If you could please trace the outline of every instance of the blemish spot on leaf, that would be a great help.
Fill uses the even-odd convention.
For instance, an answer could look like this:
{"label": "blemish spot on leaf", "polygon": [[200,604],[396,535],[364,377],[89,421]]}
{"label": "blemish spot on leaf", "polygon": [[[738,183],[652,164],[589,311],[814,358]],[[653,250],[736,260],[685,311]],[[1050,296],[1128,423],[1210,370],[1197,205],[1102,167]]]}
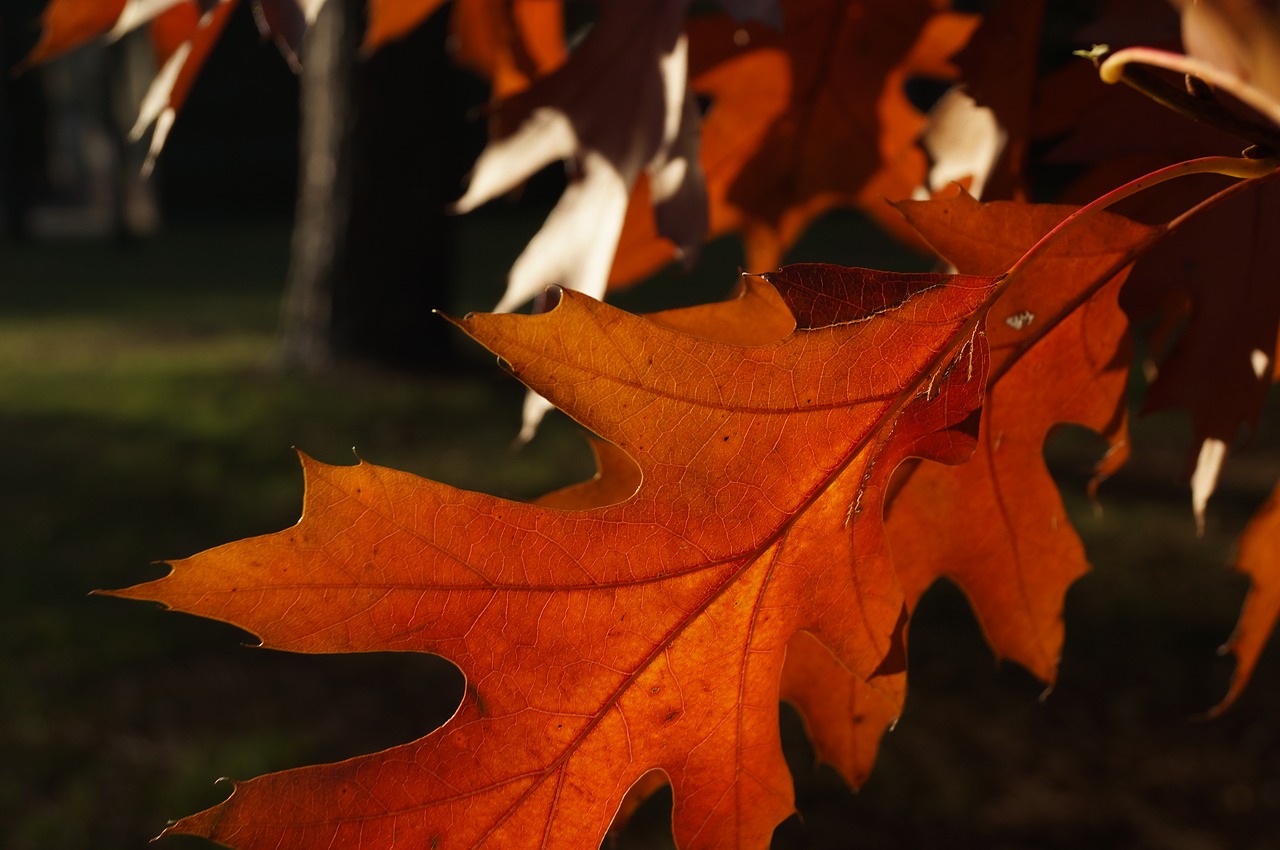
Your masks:
{"label": "blemish spot on leaf", "polygon": [[1010,316],[1005,319],[1005,323],[1016,331],[1020,331],[1031,325],[1035,318],[1034,314],[1027,310],[1024,310],[1016,314]]}

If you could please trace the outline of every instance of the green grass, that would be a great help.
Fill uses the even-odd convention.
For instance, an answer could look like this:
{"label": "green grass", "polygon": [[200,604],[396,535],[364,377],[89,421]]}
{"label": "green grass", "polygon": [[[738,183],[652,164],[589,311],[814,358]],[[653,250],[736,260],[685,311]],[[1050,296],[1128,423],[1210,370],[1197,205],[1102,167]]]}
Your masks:
{"label": "green grass", "polygon": [[[413,739],[443,721],[457,702],[461,677],[443,660],[417,656],[309,657],[240,648],[245,634],[229,627],[87,593],[160,575],[155,561],[286,526],[298,518],[302,481],[292,446],[330,463],[351,463],[354,456],[498,495],[526,498],[589,473],[589,456],[574,425],[555,417],[528,449],[512,451],[521,394],[497,369],[426,380],[347,368],[314,380],[285,375],[273,367],[277,305],[287,257],[287,229],[276,221],[172,228],[157,240],[138,244],[0,245],[0,618],[0,849],[138,848],[173,818],[219,801],[227,791],[212,781],[345,757]],[[1276,847],[1280,828],[1280,673],[1273,650],[1237,709],[1213,724],[1188,721],[1221,695],[1231,664],[1213,653],[1234,622],[1244,584],[1222,570],[1234,538],[1280,466],[1273,451],[1233,471],[1203,539],[1195,536],[1179,474],[1185,433],[1166,416],[1139,427],[1140,460],[1104,488],[1100,516],[1080,496],[1096,442],[1072,433],[1055,442],[1054,462],[1097,568],[1068,597],[1068,643],[1059,686],[1043,704],[1040,685],[1016,669],[993,665],[959,593],[942,586],[926,595],[912,631],[912,697],[867,789],[852,797],[825,768],[816,770],[794,714],[783,722],[805,823],[783,825],[781,847],[1143,847]],[[452,310],[481,309],[498,295],[504,270],[538,222],[498,211],[459,232],[463,288]],[[731,242],[712,245],[693,279],[671,273],[624,298],[629,307],[650,308],[717,297],[730,289],[740,256]],[[797,259],[896,264],[911,262],[883,240],[871,241],[853,218],[838,215],[798,248]],[[667,797],[646,805],[621,847],[664,846]],[[423,316],[424,333],[456,333],[439,319]]]}
{"label": "green grass", "polygon": [[[287,228],[278,222],[177,231],[150,243],[122,247],[101,243],[1,247],[0,259],[5,305],[0,321],[0,511],[4,530],[0,606],[4,627],[0,744],[0,847],[140,847],[171,818],[221,798],[211,780],[220,775],[246,776],[320,757],[331,758],[413,737],[431,725],[418,713],[397,730],[370,693],[363,709],[344,696],[326,717],[304,716],[333,692],[368,691],[381,674],[387,698],[440,689],[439,664],[429,659],[321,660],[235,650],[243,635],[232,629],[88,594],[92,589],[124,586],[161,573],[152,561],[183,556],[233,539],[280,529],[297,520],[302,479],[293,446],[330,463],[354,463],[353,447],[365,459],[510,497],[529,497],[590,473],[589,453],[571,423],[554,419],[527,451],[512,450],[521,397],[518,386],[501,374],[422,380],[349,368],[317,380],[286,376],[273,368],[276,311],[286,260]],[[423,316],[424,332],[455,333],[437,317]],[[425,717],[441,721],[451,706],[433,710],[429,692]],[[280,681],[300,679],[281,696]]]}

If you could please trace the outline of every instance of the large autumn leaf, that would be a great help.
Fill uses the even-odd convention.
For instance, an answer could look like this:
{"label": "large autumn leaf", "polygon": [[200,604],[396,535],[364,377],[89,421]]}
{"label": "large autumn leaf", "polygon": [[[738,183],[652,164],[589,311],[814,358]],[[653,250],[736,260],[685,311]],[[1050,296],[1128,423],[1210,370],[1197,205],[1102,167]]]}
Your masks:
{"label": "large autumn leaf", "polygon": [[[271,647],[306,652],[409,650],[443,654],[467,675],[466,695],[451,721],[418,741],[341,763],[297,769],[240,783],[226,802],[171,827],[240,847],[530,846],[579,848],[598,845],[631,784],[657,767],[674,786],[674,834],[681,848],[766,846],[774,826],[792,811],[792,788],[778,738],[779,681],[788,642],[804,631],[843,668],[864,679],[901,670],[902,597],[885,553],[881,508],[887,476],[908,455],[960,461],[972,447],[972,422],[986,378],[986,346],[977,322],[997,283],[990,277],[906,275],[801,265],[746,282],[745,306],[713,305],[649,322],[566,290],[552,312],[534,316],[475,314],[456,323],[510,364],[516,375],[626,454],[624,468],[540,506],[509,502],[374,466],[330,467],[305,458],[304,516],[293,529],[216,548],[174,565],[170,576],[118,593],[241,625]],[[748,346],[724,342],[713,328],[755,323]],[[796,323],[793,332],[763,343],[778,326],[779,292]]]}
{"label": "large autumn leaf", "polygon": [[[992,353],[992,382],[973,461],[957,468],[928,464],[914,469],[891,505],[889,524],[894,554],[907,598],[912,604],[933,580],[946,575],[967,593],[990,644],[999,657],[1013,659],[1050,684],[1054,681],[1063,638],[1062,607],[1068,586],[1088,568],[1082,543],[1071,524],[1042,454],[1047,436],[1060,423],[1076,423],[1100,433],[1110,446],[1107,469],[1114,469],[1127,454],[1125,393],[1131,356],[1128,321],[1117,301],[1129,269],[1119,267],[1153,244],[1162,231],[1106,212],[1094,213],[1071,226],[1017,276],[993,307],[987,331]],[[951,199],[899,204],[908,221],[954,266],[969,273],[995,273],[1009,268],[1075,207],[1004,202],[979,203],[965,193]]]}

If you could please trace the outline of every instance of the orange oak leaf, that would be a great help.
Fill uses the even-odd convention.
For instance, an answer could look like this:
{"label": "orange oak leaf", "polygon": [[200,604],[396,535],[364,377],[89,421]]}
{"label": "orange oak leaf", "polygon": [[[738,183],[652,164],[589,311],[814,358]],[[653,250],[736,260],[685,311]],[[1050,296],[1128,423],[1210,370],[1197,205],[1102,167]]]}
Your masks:
{"label": "orange oak leaf", "polygon": [[562,0],[454,0],[450,27],[456,40],[455,61],[481,74],[491,81],[493,99],[500,101],[526,89],[533,80],[546,75],[564,63],[567,55],[565,42]]}
{"label": "orange oak leaf", "polygon": [[[437,653],[455,662],[468,678],[462,703],[447,724],[416,742],[343,762],[292,770],[239,783],[226,803],[178,822],[170,832],[201,834],[235,847],[532,846],[597,847],[633,783],[658,768],[672,784],[674,837],[681,848],[766,846],[775,824],[792,812],[793,792],[778,738],[779,683],[788,645],[803,630],[842,666],[864,680],[902,670],[903,602],[886,551],[880,511],[889,474],[908,455],[959,461],[973,448],[972,425],[985,383],[987,354],[978,321],[998,282],[992,277],[899,274],[796,265],[746,282],[742,300],[763,310],[730,303],[649,321],[567,290],[546,315],[471,315],[455,323],[502,358],[518,377],[617,448],[601,452],[602,477],[541,505],[510,502],[374,466],[330,467],[304,457],[304,516],[292,529],[219,547],[175,564],[170,576],[118,593],[237,624],[275,648],[308,652],[407,650]],[[719,341],[744,311],[754,346]],[[808,718],[818,740],[838,740],[833,724],[816,711]],[[793,316],[794,330],[777,338],[779,298]]]}
{"label": "orange oak leaf", "polygon": [[18,68],[26,68],[49,60],[110,31],[125,8],[127,0],[50,0],[41,17],[41,34],[37,43]]}
{"label": "orange oak leaf", "polygon": [[1231,706],[1246,686],[1261,654],[1280,617],[1280,487],[1278,487],[1250,522],[1241,538],[1234,562],[1236,568],[1250,577],[1251,584],[1239,621],[1226,648],[1236,656],[1237,664],[1227,694],[1210,713],[1216,716]]}
{"label": "orange oak leaf", "polygon": [[[1109,213],[1096,213],[1074,225],[1014,281],[993,306],[987,332],[992,354],[991,384],[973,460],[956,468],[924,463],[914,469],[892,501],[888,520],[894,557],[909,605],[938,577],[948,576],[966,592],[996,656],[1015,660],[1045,682],[1053,683],[1063,639],[1062,606],[1068,586],[1088,569],[1082,542],[1070,523],[1042,454],[1046,436],[1058,423],[1077,423],[1100,433],[1110,446],[1106,470],[1114,470],[1127,455],[1125,390],[1131,356],[1127,319],[1116,300],[1129,270],[1118,272],[1117,263],[1149,245],[1162,231]],[[966,273],[995,273],[1009,268],[1044,235],[1073,211],[1074,207],[1003,202],[979,203],[965,193],[951,199],[899,204],[906,218],[947,259]]]}
{"label": "orange oak leaf", "polygon": [[[880,738],[898,719],[905,699],[905,673],[891,673],[876,677],[874,686],[850,672],[817,638],[807,632],[798,632],[788,643],[780,687],[780,698],[793,704],[800,713],[819,759],[835,767],[853,789],[863,786],[876,760]],[[796,323],[791,313],[773,290],[752,286],[729,301],[648,315],[650,320],[671,328],[733,345],[764,345],[783,338]],[[604,444],[596,447],[603,481],[614,480],[614,488],[625,490],[632,480],[620,467],[618,459],[608,456],[619,451]],[[639,801],[666,783],[652,778],[633,787],[618,816],[622,822]],[[864,540],[863,558],[882,557]],[[967,455],[967,447],[950,459],[958,461]]]}
{"label": "orange oak leaf", "polygon": [[906,690],[906,674],[902,672],[877,677],[872,684],[851,673],[809,632],[799,632],[789,642],[781,681],[781,697],[798,708],[819,759],[835,767],[852,789],[860,788],[869,776],[878,754],[880,741],[885,731],[894,725],[902,711]]}
{"label": "orange oak leaf", "polygon": [[[905,696],[905,673],[894,673],[876,677],[874,686],[851,674],[820,641],[807,632],[799,632],[788,642],[780,686],[780,697],[798,708],[819,758],[835,767],[853,788],[862,787],[876,760],[880,736],[897,721]],[[746,288],[729,301],[647,315],[649,320],[671,329],[733,345],[754,346],[772,343],[785,337],[795,327],[795,319],[775,290],[756,286]],[[539,505],[578,509],[616,503],[634,492],[640,481],[636,465],[613,444],[591,440],[599,472],[593,480],[538,498]],[[619,832],[642,801],[669,782],[661,771],[647,773],[631,787],[611,825],[611,832]]]}
{"label": "orange oak leaf", "polygon": [[162,149],[175,120],[199,73],[235,9],[236,0],[221,0],[209,14],[201,14],[194,4],[182,3],[159,14],[152,23],[149,31],[160,63],[160,70],[145,94],[135,124],[129,133],[132,140],[140,139],[147,129],[154,126],[144,170],[149,172]]}
{"label": "orange oak leaf", "polygon": [[[727,16],[698,17],[689,22],[691,87],[712,101],[703,123],[701,160],[706,177],[710,219],[709,238],[736,231],[743,235],[748,269],[770,269],[814,218],[837,206],[859,206],[891,228],[907,231],[884,201],[906,199],[924,180],[929,164],[917,141],[926,119],[907,99],[903,84],[914,75],[945,79],[957,75],[948,58],[963,47],[978,22],[978,16],[939,10],[931,0],[792,0],[783,5],[784,24],[780,32],[759,23],[740,24]],[[642,233],[623,233],[611,281],[620,286],[672,259],[673,252],[654,246],[646,210],[632,211],[630,225]],[[646,254],[644,262],[630,252]]]}
{"label": "orange oak leaf", "polygon": [[[45,61],[100,36],[116,38],[147,24],[160,66],[141,101],[129,138],[137,142],[149,128],[154,127],[143,172],[149,173],[194,82],[236,6],[238,0],[123,0],[107,2],[72,0],[53,0],[43,14],[41,39],[21,67]],[[255,17],[263,34],[274,38],[284,55],[295,67],[303,33],[313,22],[324,0],[254,0]]]}
{"label": "orange oak leaf", "polygon": [[[23,68],[52,59],[61,54],[102,36],[115,39],[172,11],[185,7],[197,17],[205,17],[219,6],[235,0],[50,0],[41,17],[41,36],[36,46],[18,67]],[[261,8],[264,3],[275,7],[294,4],[295,0],[255,0],[255,7]],[[318,6],[324,0],[306,0],[308,6]],[[279,13],[273,13],[270,17],[278,19]]]}
{"label": "orange oak leaf", "polygon": [[[545,75],[563,63],[566,55],[562,0],[453,0],[450,22],[454,58],[460,64],[480,73],[492,82],[494,98],[500,100],[525,89],[533,79]],[[371,0],[367,9],[367,23],[362,49],[371,52],[390,42],[404,37],[445,5],[443,0]]]}

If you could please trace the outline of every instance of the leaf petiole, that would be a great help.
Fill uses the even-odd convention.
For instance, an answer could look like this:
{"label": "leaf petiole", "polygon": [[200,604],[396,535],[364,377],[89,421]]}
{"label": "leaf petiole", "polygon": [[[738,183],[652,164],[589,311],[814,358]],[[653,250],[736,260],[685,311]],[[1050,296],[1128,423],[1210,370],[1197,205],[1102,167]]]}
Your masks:
{"label": "leaf petiole", "polygon": [[1256,159],[1237,157],[1211,156],[1181,162],[1158,169],[1122,185],[1104,194],[1072,213],[1037,242],[1010,268],[1001,287],[1002,291],[1032,262],[1042,254],[1068,229],[1078,220],[1167,181],[1196,174],[1216,174],[1246,180],[1259,178],[1275,173],[1280,166],[1280,159],[1275,157]]}
{"label": "leaf petiole", "polygon": [[1132,74],[1126,70],[1131,63],[1157,67],[1198,78],[1209,84],[1229,93],[1267,118],[1275,124],[1280,126],[1280,103],[1270,94],[1235,75],[1226,72],[1202,60],[1179,53],[1146,47],[1133,47],[1120,50],[1108,56],[1098,66],[1099,76],[1105,83],[1112,84],[1129,80]]}

